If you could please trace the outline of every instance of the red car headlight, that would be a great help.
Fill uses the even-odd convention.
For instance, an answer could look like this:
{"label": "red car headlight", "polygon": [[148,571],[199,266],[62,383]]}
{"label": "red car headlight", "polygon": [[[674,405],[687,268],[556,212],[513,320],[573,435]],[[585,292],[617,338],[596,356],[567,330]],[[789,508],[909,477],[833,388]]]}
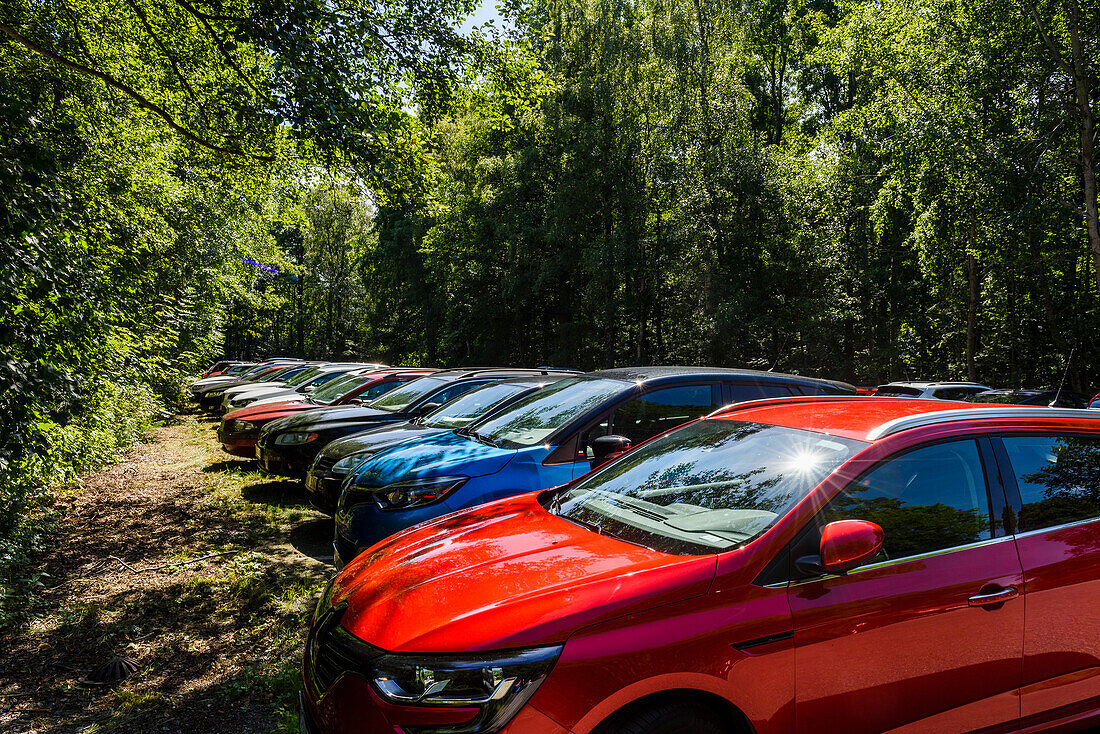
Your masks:
{"label": "red car headlight", "polygon": [[412,706],[477,709],[478,713],[466,723],[440,726],[401,724],[403,729],[413,734],[492,734],[503,728],[529,700],[550,671],[561,653],[561,645],[482,654],[427,655],[384,654],[373,661],[372,685],[385,701],[398,706]]}

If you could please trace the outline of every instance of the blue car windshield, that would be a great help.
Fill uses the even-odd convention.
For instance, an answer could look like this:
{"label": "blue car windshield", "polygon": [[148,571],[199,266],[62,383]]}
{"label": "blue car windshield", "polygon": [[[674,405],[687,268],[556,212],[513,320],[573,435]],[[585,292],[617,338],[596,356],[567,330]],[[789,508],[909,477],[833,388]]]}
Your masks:
{"label": "blue car windshield", "polygon": [[370,403],[368,407],[389,412],[400,412],[418,399],[444,385],[447,381],[437,378],[423,377],[412,381],[401,387],[390,391]]}
{"label": "blue car windshield", "polygon": [[485,414],[502,402],[534,387],[531,383],[497,382],[479,387],[455,398],[424,417],[421,424],[429,427],[451,429],[463,427],[475,419]]}
{"label": "blue car windshield", "polygon": [[687,555],[723,552],[754,539],[772,525],[835,469],[866,446],[865,442],[786,427],[720,419],[697,421],[651,441],[585,478],[550,503],[551,511],[594,531],[665,552]]}
{"label": "blue car windshield", "polygon": [[567,378],[523,398],[499,414],[495,414],[469,426],[470,431],[501,446],[515,448],[530,446],[543,442],[559,429],[617,395],[621,394],[633,387],[633,383],[609,379]]}

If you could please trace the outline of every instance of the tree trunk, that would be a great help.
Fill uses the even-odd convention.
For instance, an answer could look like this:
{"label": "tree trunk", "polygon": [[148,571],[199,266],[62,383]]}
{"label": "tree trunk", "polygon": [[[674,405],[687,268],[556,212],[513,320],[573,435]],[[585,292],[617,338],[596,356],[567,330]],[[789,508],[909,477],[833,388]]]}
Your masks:
{"label": "tree trunk", "polygon": [[1040,37],[1059,69],[1073,80],[1078,111],[1081,153],[1082,181],[1085,223],[1094,266],[1094,278],[1100,290],[1100,219],[1097,202],[1095,136],[1095,119],[1091,107],[1088,69],[1080,36],[1081,12],[1076,0],[1065,0],[1070,38],[1070,59],[1066,59],[1058,42],[1047,34],[1037,10],[1033,8],[1032,12]]}
{"label": "tree trunk", "polygon": [[1088,69],[1080,36],[1081,13],[1076,0],[1067,0],[1074,81],[1080,120],[1081,158],[1086,227],[1093,260],[1094,274],[1098,290],[1100,290],[1100,213],[1098,215],[1095,144],[1095,119],[1091,106]]}
{"label": "tree trunk", "polygon": [[978,269],[976,259],[972,253],[968,253],[969,298],[967,320],[967,352],[966,357],[967,361],[968,381],[977,382],[977,376],[975,358],[977,346],[977,318],[980,293],[979,292]]}

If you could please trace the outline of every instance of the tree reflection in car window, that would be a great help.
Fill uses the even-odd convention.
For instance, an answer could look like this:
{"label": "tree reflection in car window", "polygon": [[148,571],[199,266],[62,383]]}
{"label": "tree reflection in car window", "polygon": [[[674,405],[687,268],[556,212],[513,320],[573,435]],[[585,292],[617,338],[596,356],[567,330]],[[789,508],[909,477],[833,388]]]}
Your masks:
{"label": "tree reflection in car window", "polygon": [[714,390],[710,385],[681,385],[656,390],[626,403],[615,410],[612,429],[615,434],[629,438],[634,444],[639,443],[666,430],[713,411],[715,407]]}
{"label": "tree reflection in car window", "polygon": [[557,500],[561,516],[622,539],[667,552],[686,554],[713,552],[734,548],[763,532],[845,460],[867,445],[862,442],[792,428],[730,420],[703,420],[665,434],[586,477]]}
{"label": "tree reflection in car window", "polygon": [[543,441],[560,428],[601,405],[630,387],[630,383],[617,380],[600,379],[568,378],[521,399],[503,412],[470,425],[469,430],[489,438],[503,446],[515,448],[534,445]]}
{"label": "tree reflection in car window", "polygon": [[517,382],[497,382],[480,386],[448,402],[425,417],[422,422],[425,426],[439,428],[458,428],[464,426],[475,418],[486,413],[494,406],[524,391],[531,389],[533,383]]}
{"label": "tree reflection in car window", "polygon": [[941,443],[916,449],[890,459],[848,487],[830,502],[823,512],[821,524],[847,519],[865,520],[878,524],[884,532],[883,558],[900,558],[949,548],[991,538],[989,505],[984,474],[976,444],[972,439]]}
{"label": "tree reflection in car window", "polygon": [[297,387],[322,373],[322,369],[315,367],[310,367],[293,376],[286,380],[285,384],[289,387]]}
{"label": "tree reflection in car window", "polygon": [[1022,509],[1019,527],[1021,531],[1034,530],[1077,521],[1100,517],[1100,439],[1077,436],[1024,436],[1002,438],[1016,477],[1022,501]]}
{"label": "tree reflection in car window", "polygon": [[308,400],[314,403],[327,405],[332,403],[363,384],[377,378],[370,376],[350,376],[344,375],[327,383],[309,394]]}
{"label": "tree reflection in car window", "polygon": [[442,379],[427,377],[422,377],[408,383],[399,389],[395,389],[370,403],[369,407],[390,412],[399,412],[416,400],[445,383]]}

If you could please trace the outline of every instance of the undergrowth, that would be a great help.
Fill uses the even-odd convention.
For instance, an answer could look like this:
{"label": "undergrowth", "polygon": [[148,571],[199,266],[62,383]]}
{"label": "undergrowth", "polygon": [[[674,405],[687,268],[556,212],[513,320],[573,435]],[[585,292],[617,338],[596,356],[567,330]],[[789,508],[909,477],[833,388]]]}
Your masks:
{"label": "undergrowth", "polygon": [[169,415],[162,399],[148,386],[105,383],[86,400],[80,413],[63,425],[46,418],[36,423],[27,445],[31,448],[16,461],[0,458],[0,628],[7,628],[23,619],[29,596],[48,583],[48,578],[34,560],[55,524],[54,497],[56,488],[84,473],[121,460],[130,446],[144,438],[151,427]]}

